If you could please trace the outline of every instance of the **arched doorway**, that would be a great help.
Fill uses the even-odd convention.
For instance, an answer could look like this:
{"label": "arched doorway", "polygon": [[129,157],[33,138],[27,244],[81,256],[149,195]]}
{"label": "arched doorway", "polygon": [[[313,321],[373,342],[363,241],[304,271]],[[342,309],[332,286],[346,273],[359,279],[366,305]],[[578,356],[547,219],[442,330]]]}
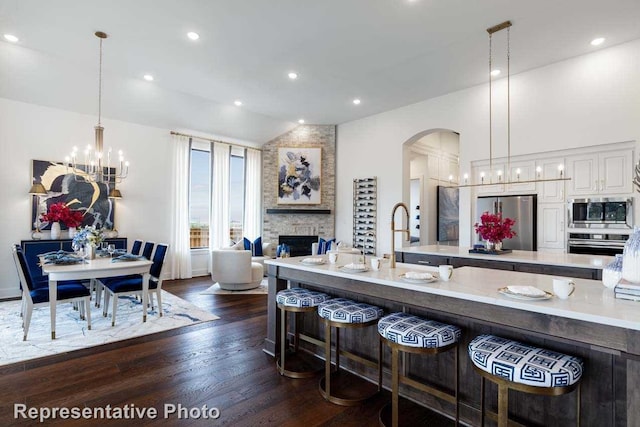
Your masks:
{"label": "arched doorway", "polygon": [[458,245],[458,198],[457,189],[449,188],[459,182],[459,133],[448,129],[431,129],[416,134],[403,144],[403,193],[409,202],[411,246],[416,246],[440,243]]}

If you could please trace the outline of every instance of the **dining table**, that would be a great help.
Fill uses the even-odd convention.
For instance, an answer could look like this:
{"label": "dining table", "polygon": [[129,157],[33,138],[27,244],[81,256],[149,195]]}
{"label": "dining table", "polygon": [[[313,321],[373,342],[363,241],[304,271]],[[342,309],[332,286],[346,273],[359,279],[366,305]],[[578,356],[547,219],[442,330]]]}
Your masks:
{"label": "dining table", "polygon": [[[73,280],[87,280],[130,275],[139,274],[143,276],[142,287],[142,306],[147,308],[149,277],[149,273],[152,262],[146,259],[115,262],[109,257],[98,257],[94,259],[86,259],[83,263],[69,264],[46,264],[41,257],[41,264],[43,273],[48,276],[51,323],[51,338],[55,339],[56,335],[55,331],[56,319],[57,291],[57,283],[60,281]],[[143,322],[146,322],[147,310],[143,308]]]}

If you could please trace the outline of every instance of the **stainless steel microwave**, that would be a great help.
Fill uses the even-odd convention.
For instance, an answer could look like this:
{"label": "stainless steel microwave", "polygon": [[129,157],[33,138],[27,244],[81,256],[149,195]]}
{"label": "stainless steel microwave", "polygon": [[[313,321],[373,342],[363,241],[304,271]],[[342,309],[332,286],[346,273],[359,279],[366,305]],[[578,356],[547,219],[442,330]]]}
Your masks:
{"label": "stainless steel microwave", "polygon": [[568,201],[568,220],[570,228],[633,228],[633,199],[627,198],[590,198],[586,199],[572,199]]}

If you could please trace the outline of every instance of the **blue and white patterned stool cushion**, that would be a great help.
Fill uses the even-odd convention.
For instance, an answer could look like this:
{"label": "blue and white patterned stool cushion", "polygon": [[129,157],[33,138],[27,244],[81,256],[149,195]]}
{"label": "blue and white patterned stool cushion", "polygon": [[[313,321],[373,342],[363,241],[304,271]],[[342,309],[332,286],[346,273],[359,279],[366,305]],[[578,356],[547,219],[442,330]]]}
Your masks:
{"label": "blue and white patterned stool cushion", "polygon": [[277,293],[276,298],[277,303],[285,306],[302,308],[309,307],[315,307],[331,298],[326,294],[302,288],[292,288],[280,291]]}
{"label": "blue and white patterned stool cushion", "polygon": [[461,335],[461,329],[456,326],[446,324],[431,320],[424,319],[407,313],[403,313],[399,312],[388,315],[379,320],[378,325],[378,331],[382,337],[388,340],[405,346],[421,348],[436,348],[443,347],[457,342]]}
{"label": "blue and white patterned stool cushion", "polygon": [[383,314],[383,309],[378,307],[363,303],[359,303],[345,298],[335,298],[323,303],[318,306],[318,313],[321,317],[335,322],[346,323],[366,323],[380,318]]}
{"label": "blue and white patterned stool cushion", "polygon": [[582,360],[578,358],[491,335],[481,335],[472,340],[469,344],[468,349],[469,356],[476,367],[493,375],[498,376],[513,382],[534,386],[545,387],[561,387],[573,385],[580,380],[583,370]]}

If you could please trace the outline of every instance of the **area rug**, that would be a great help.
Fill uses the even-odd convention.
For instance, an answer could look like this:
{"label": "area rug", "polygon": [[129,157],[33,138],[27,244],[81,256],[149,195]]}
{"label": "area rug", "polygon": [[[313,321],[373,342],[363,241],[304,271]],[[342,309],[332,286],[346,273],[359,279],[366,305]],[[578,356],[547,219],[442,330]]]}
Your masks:
{"label": "area rug", "polygon": [[91,316],[92,329],[88,331],[86,321],[79,319],[78,311],[74,310],[71,303],[57,304],[56,339],[50,340],[50,312],[48,306],[38,307],[34,309],[27,339],[23,342],[22,320],[20,314],[21,301],[8,301],[0,303],[0,365],[8,364],[100,345],[218,319],[219,317],[205,311],[182,299],[162,290],[163,317],[159,317],[157,305],[153,311],[149,310],[146,322],[142,323],[142,312],[141,303],[132,296],[120,296],[116,317],[116,325],[111,327],[111,306],[109,310],[109,316],[105,318],[102,314],[102,308],[96,308],[92,303]]}
{"label": "area rug", "polygon": [[235,294],[239,295],[246,294],[268,294],[268,279],[264,278],[261,283],[259,287],[253,289],[241,291],[233,291],[225,290],[221,289],[218,283],[216,283],[207,289],[201,292],[200,294]]}

